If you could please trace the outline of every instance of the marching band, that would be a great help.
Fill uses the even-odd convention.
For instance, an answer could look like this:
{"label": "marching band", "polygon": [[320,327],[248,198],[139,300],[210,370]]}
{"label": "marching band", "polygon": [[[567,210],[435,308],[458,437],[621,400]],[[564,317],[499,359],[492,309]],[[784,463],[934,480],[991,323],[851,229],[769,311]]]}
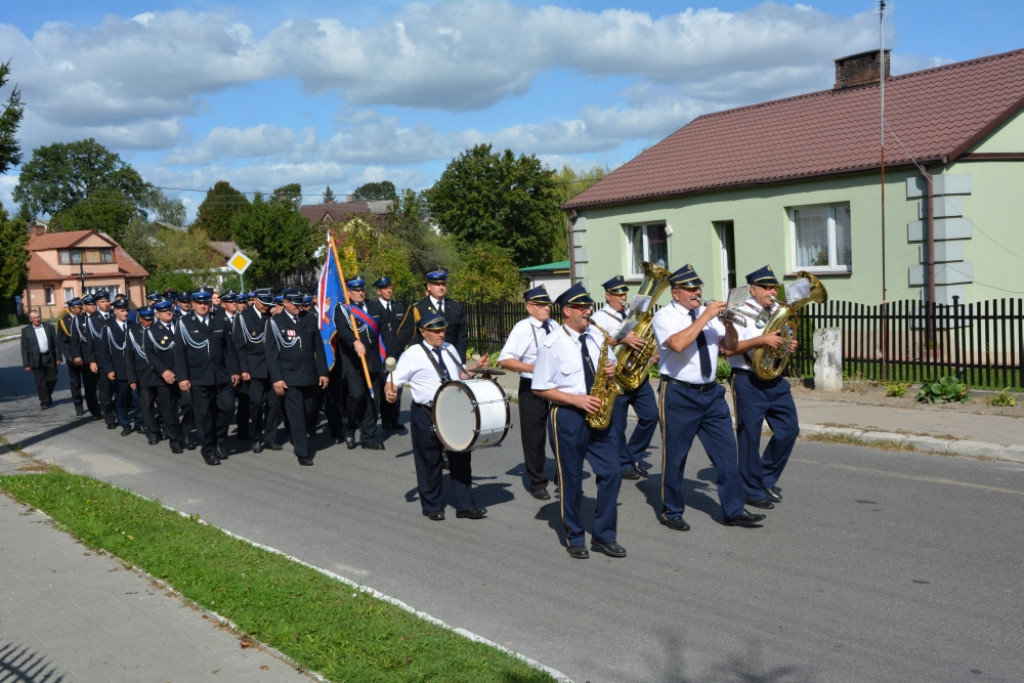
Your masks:
{"label": "marching band", "polygon": [[[551,500],[545,446],[550,446],[566,550],[573,559],[588,558],[590,549],[618,559],[627,555],[617,536],[617,502],[622,480],[648,476],[644,460],[654,429],[661,425],[660,523],[672,530],[686,532],[684,468],[693,439],[698,437],[714,466],[724,525],[759,528],[767,516],[747,511],[746,504],[767,511],[782,500],[778,482],[797,435],[795,408],[785,380],[760,378],[750,366],[750,350],[783,345],[778,334],[740,325],[777,305],[778,282],[768,265],[747,276],[750,294],[743,311],[728,311],[726,303],[702,300],[702,280],[688,264],[673,273],[653,266],[658,287],[642,286],[633,307],[626,309],[628,285],[620,274],[603,283],[606,305],[600,309],[580,282],[553,300],[543,285],[523,293],[527,315],[512,328],[492,370],[487,355],[467,365],[468,325],[463,305],[447,297],[447,271],[426,273],[426,297],[409,307],[394,300],[390,277],[374,281],[377,299],[366,299],[366,281],[359,276],[345,281],[345,298],[317,312],[310,296],[298,290],[231,292],[215,298],[211,289],[148,294],[146,306],[130,313],[130,301],[101,292],[67,301],[67,313],[57,321],[55,346],[68,368],[75,411],[126,435],[139,432],[153,445],[166,440],[173,455],[197,449],[207,465],[215,466],[241,450],[280,451],[289,441],[299,466],[314,465],[314,439],[322,410],[335,444],[381,451],[388,436],[410,434],[422,514],[433,521],[444,520],[443,471],[448,469],[456,517],[478,520],[488,513],[473,497],[472,449],[500,444],[512,421],[508,397],[490,374],[518,373],[518,409],[526,487],[537,501]],[[719,354],[732,363],[739,443],[723,388],[716,378]],[[584,462],[592,468],[598,493],[590,524],[583,518],[582,489]],[[409,431],[399,423],[403,386],[410,393]],[[767,419],[775,434],[763,452],[759,446],[761,422]],[[621,375],[623,353],[639,361],[626,382]],[[328,347],[319,330],[325,318],[337,327]],[[660,378],[657,399],[647,375],[654,364]],[[627,440],[627,412],[631,406],[639,421]],[[670,288],[671,301],[657,309],[654,305],[663,288]],[[553,321],[551,306],[557,306],[562,322]],[[587,419],[604,412],[611,420]],[[447,416],[453,410],[474,415]]]}

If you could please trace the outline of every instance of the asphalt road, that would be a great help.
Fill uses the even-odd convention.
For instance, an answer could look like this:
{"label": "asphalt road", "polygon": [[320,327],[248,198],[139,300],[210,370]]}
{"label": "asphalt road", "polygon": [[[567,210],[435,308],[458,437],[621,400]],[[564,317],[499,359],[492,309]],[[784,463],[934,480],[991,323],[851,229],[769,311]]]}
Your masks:
{"label": "asphalt road", "polygon": [[[570,559],[560,543],[559,498],[539,504],[524,489],[517,430],[499,447],[476,451],[473,460],[477,502],[490,508],[486,520],[448,519],[433,523],[420,515],[409,436],[393,436],[379,453],[321,444],[314,468],[299,467],[290,452],[239,453],[216,469],[203,464],[197,450],[173,457],[168,448],[74,417],[63,374],[54,410],[40,412],[30,377],[19,366],[17,342],[0,344],[0,430],[9,441],[45,460],[114,483],[394,597],[455,627],[471,631],[554,668],[577,681],[1019,681],[1024,605],[1024,466],[800,441],[781,484],[785,501],[769,512],[764,529],[725,528],[714,489],[714,473],[698,443],[694,445],[687,470],[690,533],[674,532],[658,524],[660,466],[645,481],[624,483],[619,502],[619,539],[630,556],[614,560],[596,553],[584,561]],[[593,507],[593,477],[585,482],[586,505]],[[653,461],[660,461],[660,441],[655,437]]]}

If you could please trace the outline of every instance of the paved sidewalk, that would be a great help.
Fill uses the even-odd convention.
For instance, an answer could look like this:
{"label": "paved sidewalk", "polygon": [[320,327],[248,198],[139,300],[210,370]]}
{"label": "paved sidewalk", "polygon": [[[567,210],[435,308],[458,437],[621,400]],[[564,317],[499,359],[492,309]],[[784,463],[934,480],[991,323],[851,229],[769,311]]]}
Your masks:
{"label": "paved sidewalk", "polygon": [[313,680],[270,653],[253,647],[242,648],[238,637],[201,610],[197,610],[109,556],[96,554],[55,528],[45,516],[0,494],[0,651],[0,681],[114,681],[160,681],[190,683],[195,681],[293,683]]}

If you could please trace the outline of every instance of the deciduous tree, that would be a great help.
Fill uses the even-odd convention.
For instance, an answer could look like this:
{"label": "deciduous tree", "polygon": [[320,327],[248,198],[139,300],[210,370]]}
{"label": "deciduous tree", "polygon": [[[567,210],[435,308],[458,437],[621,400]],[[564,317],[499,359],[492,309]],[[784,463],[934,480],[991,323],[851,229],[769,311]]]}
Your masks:
{"label": "deciduous tree", "polygon": [[11,317],[14,311],[13,296],[22,292],[27,282],[27,266],[29,254],[23,247],[28,242],[27,224],[19,219],[10,219],[1,202],[0,204],[0,324],[5,326],[12,322]]}
{"label": "deciduous tree", "polygon": [[398,196],[394,184],[386,180],[384,181],[367,183],[357,188],[353,193],[352,197],[353,201],[397,200]]}
{"label": "deciduous tree", "polygon": [[198,208],[196,220],[190,229],[203,230],[211,240],[220,241],[228,241],[234,238],[232,231],[232,218],[238,213],[248,208],[250,204],[244,194],[234,188],[227,181],[217,181],[213,187],[209,189],[205,198]]}
{"label": "deciduous tree", "polygon": [[321,235],[299,211],[297,207],[287,202],[266,201],[258,192],[248,206],[232,215],[230,228],[236,242],[254,261],[246,273],[246,281],[267,286],[278,286],[292,281],[298,274],[308,272],[314,267],[314,253],[321,244]]}
{"label": "deciduous tree", "polygon": [[551,171],[545,168],[535,156],[515,155],[508,148],[501,155],[491,152],[491,145],[481,144],[461,154],[448,165],[438,182],[427,191],[431,212],[444,233],[454,235],[467,244],[486,242],[511,249],[516,261],[521,267],[549,262],[558,248],[560,232],[564,232],[564,217],[559,208],[559,198]]}
{"label": "deciduous tree", "polygon": [[[11,90],[6,104],[0,114],[0,174],[6,173],[9,168],[20,164],[22,156],[17,139],[17,131],[24,113],[24,109],[21,103],[19,87],[15,86]],[[2,90],[7,82],[10,71],[10,60],[0,65],[0,90]]]}

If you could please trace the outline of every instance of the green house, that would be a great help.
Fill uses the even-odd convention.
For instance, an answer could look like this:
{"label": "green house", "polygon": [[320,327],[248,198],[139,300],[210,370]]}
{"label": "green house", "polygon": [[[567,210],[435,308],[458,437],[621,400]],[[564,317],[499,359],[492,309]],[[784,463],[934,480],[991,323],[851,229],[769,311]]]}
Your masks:
{"label": "green house", "polygon": [[744,284],[744,275],[768,263],[790,282],[799,270],[814,273],[828,289],[830,298],[870,303],[905,299],[961,303],[1024,295],[1024,49],[897,76],[889,76],[889,54],[876,50],[837,60],[834,89],[703,115],[628,162],[563,206],[569,217],[572,278],[593,287],[617,272],[639,283],[641,260],[660,262],[672,271],[689,262],[703,276],[706,298],[721,298],[734,286]]}

